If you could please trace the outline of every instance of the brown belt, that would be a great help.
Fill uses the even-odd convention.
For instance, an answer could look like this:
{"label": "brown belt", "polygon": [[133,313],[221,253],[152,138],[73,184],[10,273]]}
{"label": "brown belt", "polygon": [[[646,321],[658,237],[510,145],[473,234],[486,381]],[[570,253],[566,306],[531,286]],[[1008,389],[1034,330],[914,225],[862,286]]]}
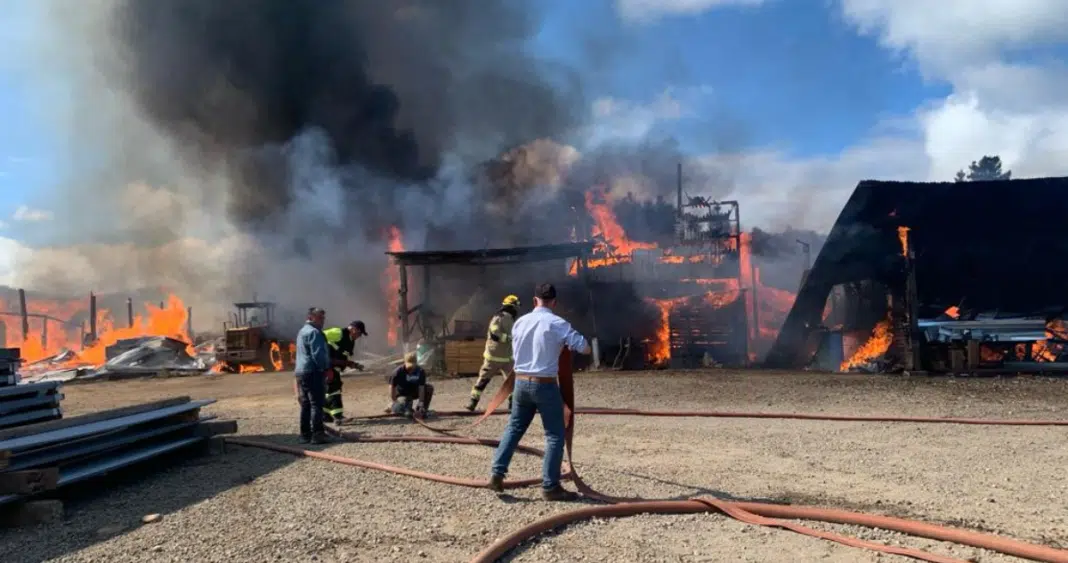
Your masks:
{"label": "brown belt", "polygon": [[522,374],[516,374],[515,377],[516,380],[521,380],[534,382],[539,383],[557,383],[557,377],[553,376],[545,376]]}

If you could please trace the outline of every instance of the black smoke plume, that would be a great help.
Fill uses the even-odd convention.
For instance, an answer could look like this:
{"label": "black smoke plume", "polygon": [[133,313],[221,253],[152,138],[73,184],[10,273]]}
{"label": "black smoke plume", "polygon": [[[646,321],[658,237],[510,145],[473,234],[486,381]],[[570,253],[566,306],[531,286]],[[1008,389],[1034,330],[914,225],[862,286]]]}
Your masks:
{"label": "black smoke plume", "polygon": [[265,225],[305,197],[295,177],[292,140],[308,132],[316,133],[316,166],[334,169],[344,203],[368,234],[378,234],[384,225],[402,221],[401,203],[412,196],[395,193],[417,191],[420,202],[429,207],[445,205],[444,184],[435,181],[449,154],[483,159],[515,144],[563,133],[577,124],[583,104],[574,74],[529,55],[528,42],[541,27],[529,4],[511,0],[225,0],[116,0],[111,34],[125,61],[119,81],[140,112],[180,146],[189,160],[229,170],[230,214],[238,224],[250,227]]}

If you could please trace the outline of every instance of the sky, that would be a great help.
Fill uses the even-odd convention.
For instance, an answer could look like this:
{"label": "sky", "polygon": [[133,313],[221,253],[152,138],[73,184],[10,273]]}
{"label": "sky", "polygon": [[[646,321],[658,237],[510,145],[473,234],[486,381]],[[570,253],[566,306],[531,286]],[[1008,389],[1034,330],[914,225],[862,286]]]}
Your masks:
{"label": "sky", "polygon": [[[691,165],[715,172],[717,195],[740,199],[748,227],[829,229],[855,184],[862,179],[949,181],[957,170],[985,155],[999,155],[1015,177],[1065,175],[1068,162],[1060,156],[1068,146],[1068,73],[1063,62],[1068,51],[1068,14],[1060,0],[941,0],[937,11],[921,0],[544,0],[543,27],[530,47],[537,55],[585,70],[591,125],[575,143],[580,150],[615,139],[672,138],[695,159]],[[56,187],[71,157],[35,101],[56,93],[56,83],[44,84],[19,65],[19,44],[44,22],[31,17],[32,0],[0,0],[5,17],[0,28],[0,83],[0,284],[13,277],[11,256],[29,250],[52,219],[59,191]]]}

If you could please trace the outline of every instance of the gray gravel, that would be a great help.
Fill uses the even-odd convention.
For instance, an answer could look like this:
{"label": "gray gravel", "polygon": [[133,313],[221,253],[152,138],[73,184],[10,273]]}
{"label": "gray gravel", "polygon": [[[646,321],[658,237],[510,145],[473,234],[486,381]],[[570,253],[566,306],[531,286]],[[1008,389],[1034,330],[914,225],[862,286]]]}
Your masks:
{"label": "gray gravel", "polygon": [[[710,494],[840,507],[953,524],[1052,545],[1068,544],[1063,469],[1068,463],[1067,428],[893,424],[767,420],[581,416],[577,422],[576,455],[586,481],[608,494],[682,498]],[[521,490],[503,501],[488,491],[461,488],[231,445],[226,453],[195,459],[69,502],[63,524],[0,532],[0,562],[58,561],[466,561],[499,536],[571,505],[541,502],[537,489]],[[576,389],[583,405],[673,410],[700,409],[948,416],[1067,418],[1068,381],[1025,378],[1013,380],[957,380],[747,372],[582,375]],[[525,545],[508,556],[512,561],[907,561],[778,530],[755,527],[711,515],[649,516],[577,524]],[[239,418],[241,434],[293,445],[296,410],[289,377],[270,373],[67,386],[65,406],[74,413],[183,394],[221,399],[211,410],[220,417]],[[484,447],[418,444],[337,444],[321,448],[331,453],[462,477],[486,478],[493,450]],[[883,531],[809,523],[813,527],[985,562],[1016,559]],[[346,400],[351,415],[378,412],[385,404],[381,377],[362,376],[346,380]],[[463,405],[471,380],[436,382],[435,409],[453,409]],[[412,424],[364,423],[356,429],[369,434],[426,433]],[[541,460],[517,454],[512,477],[538,477]],[[473,432],[479,436],[498,438],[505,421],[498,416]],[[526,442],[541,446],[540,424],[535,422]],[[141,523],[148,514],[161,514],[157,522]]]}

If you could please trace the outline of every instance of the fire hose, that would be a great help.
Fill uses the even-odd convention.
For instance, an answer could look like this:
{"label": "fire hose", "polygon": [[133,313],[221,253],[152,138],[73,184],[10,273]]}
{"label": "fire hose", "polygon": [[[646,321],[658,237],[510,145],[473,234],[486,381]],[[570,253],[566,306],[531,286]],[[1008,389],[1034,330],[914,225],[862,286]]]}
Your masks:
{"label": "fire hose", "polygon": [[[745,523],[781,528],[850,546],[937,563],[967,563],[966,561],[909,548],[896,547],[809,528],[791,520],[806,520],[871,527],[998,552],[1008,555],[1049,563],[1068,563],[1068,551],[999,536],[900,518],[819,507],[700,498],[685,500],[656,500],[614,497],[597,492],[584,482],[575,470],[572,449],[575,414],[685,417],[766,418],[840,421],[939,423],[989,425],[1068,426],[1068,420],[1031,420],[956,418],[855,416],[779,413],[642,411],[630,409],[575,409],[573,381],[569,352],[565,350],[561,355],[559,381],[565,405],[567,471],[561,477],[572,481],[582,496],[608,504],[563,512],[532,523],[497,540],[473,558],[471,563],[491,563],[531,538],[574,522],[593,518],[622,517],[640,514],[672,514],[719,512]],[[487,481],[435,474],[260,441],[229,436],[227,442],[466,487],[487,488]],[[448,435],[478,425],[489,417],[507,411],[497,411],[512,391],[515,376],[509,376],[487,407],[474,423],[462,428],[438,428],[416,418],[417,423],[439,434],[435,436],[409,436],[343,437],[352,442],[422,442],[496,446],[500,441]],[[505,488],[512,489],[540,484],[542,479],[506,480]],[[543,451],[520,445],[516,451],[541,457]],[[438,412],[444,416],[469,414],[462,412]],[[362,419],[384,418],[384,415],[370,415]]]}

